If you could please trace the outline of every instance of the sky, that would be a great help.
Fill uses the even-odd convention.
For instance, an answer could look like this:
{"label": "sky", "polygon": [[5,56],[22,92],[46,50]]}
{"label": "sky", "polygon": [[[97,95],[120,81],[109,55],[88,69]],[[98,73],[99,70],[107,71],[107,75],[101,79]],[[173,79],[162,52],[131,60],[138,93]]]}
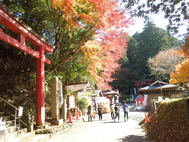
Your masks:
{"label": "sky", "polygon": [[[142,32],[144,27],[144,20],[141,18],[137,18],[133,19],[134,21],[134,25],[131,25],[128,32],[129,32],[129,35],[132,35],[137,32]],[[150,16],[153,20],[155,25],[158,27],[165,29],[166,29],[166,25],[169,23],[163,18],[163,14],[160,14],[162,15]]]}
{"label": "sky", "polygon": [[[134,33],[138,32],[139,32],[139,33],[143,31],[144,25],[144,20],[141,18],[137,18],[133,19],[134,21],[134,25],[131,25],[128,29],[128,33],[131,37]],[[157,15],[153,15],[149,16],[153,19],[154,24],[158,27],[162,28],[162,29],[166,30],[166,26],[168,25],[168,22],[165,18],[164,20],[164,15],[165,14],[161,13]],[[186,33],[187,25],[186,25],[182,27],[181,27],[179,31],[179,34],[183,34]],[[176,37],[179,35],[175,35]]]}
{"label": "sky", "polygon": [[[157,13],[159,14],[150,14],[149,16],[153,21],[156,26],[165,30],[167,30],[166,27],[168,24],[168,20],[164,19],[164,13],[162,12]],[[144,20],[141,18],[137,18],[133,19],[134,21],[134,25],[132,25],[127,29],[126,30],[131,37],[134,33],[139,32],[139,33],[143,31],[144,25]],[[173,36],[176,37],[179,39],[183,39],[183,37],[178,37],[179,35],[186,34],[187,32],[187,27],[189,27],[189,22],[187,21],[184,26],[183,25],[180,29],[179,27],[179,33],[176,35]],[[123,10],[125,10],[125,7],[123,2],[122,4],[122,0],[118,0],[119,2],[119,8]],[[140,0],[140,2],[144,1],[146,0]],[[127,15],[126,18],[129,15],[125,14]]]}

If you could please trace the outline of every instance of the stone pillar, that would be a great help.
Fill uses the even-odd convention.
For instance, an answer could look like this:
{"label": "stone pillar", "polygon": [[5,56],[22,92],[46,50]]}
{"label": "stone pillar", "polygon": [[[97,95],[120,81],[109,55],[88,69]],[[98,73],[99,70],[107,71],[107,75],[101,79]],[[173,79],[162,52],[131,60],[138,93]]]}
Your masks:
{"label": "stone pillar", "polygon": [[63,103],[63,98],[62,89],[62,85],[60,81],[59,82],[57,77],[54,78],[52,78],[51,83],[51,103],[52,107],[51,109],[52,113],[52,117],[53,121],[52,123],[56,125],[60,125],[63,123],[62,114],[61,116],[62,112],[61,110]]}

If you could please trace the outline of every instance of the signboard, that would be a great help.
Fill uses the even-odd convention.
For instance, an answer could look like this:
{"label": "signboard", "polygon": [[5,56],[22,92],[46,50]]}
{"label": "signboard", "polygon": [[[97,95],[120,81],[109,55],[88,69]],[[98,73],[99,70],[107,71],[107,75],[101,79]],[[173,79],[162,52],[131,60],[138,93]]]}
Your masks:
{"label": "signboard", "polygon": [[23,114],[23,107],[19,106],[18,113],[18,117],[21,117]]}
{"label": "signboard", "polygon": [[71,108],[75,108],[76,104],[75,106],[75,97],[70,95],[70,99],[69,97],[70,103],[69,101],[70,105],[69,107]]}
{"label": "signboard", "polygon": [[147,105],[148,95],[144,95],[144,99],[143,103],[146,107]]}
{"label": "signboard", "polygon": [[155,110],[157,109],[156,104],[155,100],[154,102],[153,100],[153,106]]}
{"label": "signboard", "polygon": [[163,99],[163,97],[162,96],[158,96],[158,101],[162,101]]}

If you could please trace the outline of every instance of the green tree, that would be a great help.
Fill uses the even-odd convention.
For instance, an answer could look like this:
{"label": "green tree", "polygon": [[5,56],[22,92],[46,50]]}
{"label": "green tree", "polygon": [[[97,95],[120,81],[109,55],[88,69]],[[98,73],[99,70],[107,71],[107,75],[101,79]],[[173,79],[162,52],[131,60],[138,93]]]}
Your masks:
{"label": "green tree", "polygon": [[133,86],[133,81],[135,80],[139,80],[144,79],[153,78],[154,76],[150,74],[150,70],[148,66],[147,67],[147,62],[149,58],[153,58],[155,56],[161,51],[168,49],[172,47],[176,47],[180,45],[177,39],[171,36],[164,30],[160,28],[158,28],[150,21],[149,21],[144,28],[144,32],[134,34],[133,36],[129,38],[128,43],[128,47],[126,53],[128,60],[122,60],[120,63],[122,64],[122,68],[115,73],[114,76],[116,79],[110,84],[115,88],[119,88],[120,92],[123,94],[128,94]]}
{"label": "green tree", "polygon": [[81,111],[85,109],[87,109],[88,103],[87,99],[83,97],[82,98],[77,100],[77,106],[79,106],[79,108]]}
{"label": "green tree", "polygon": [[133,37],[131,37],[128,42],[127,55],[129,62],[130,65],[134,65],[137,66],[138,65],[137,58],[140,56],[139,53],[140,55],[139,50],[140,50],[139,47],[139,42]]}
{"label": "green tree", "polygon": [[[148,58],[153,57],[160,51],[163,50],[173,47],[179,46],[178,40],[175,38],[171,36],[164,30],[160,28],[158,28],[150,21],[145,25],[143,33],[137,34],[133,36],[137,42],[134,45],[134,49],[132,44],[131,49],[128,45],[128,55],[129,61],[133,61],[134,62],[130,62],[130,67],[137,71],[137,77],[140,79],[148,78],[150,75],[149,69],[147,66],[146,67]],[[131,53],[135,52],[135,57],[133,54],[129,55]],[[131,52],[130,50],[135,50]],[[137,45],[138,43],[138,47]]]}
{"label": "green tree", "polygon": [[112,89],[118,89],[122,95],[123,96],[130,95],[131,88],[133,87],[133,81],[135,78],[135,74],[131,69],[123,67],[120,68],[120,69],[115,72],[115,74],[113,74],[113,77],[116,79],[114,80],[109,84],[114,88]]}
{"label": "green tree", "polygon": [[50,38],[48,37],[45,36],[47,35],[52,35],[50,30],[49,32],[46,27],[50,27],[52,21],[49,16],[49,11],[45,1],[43,0],[26,0],[28,1],[20,0],[13,0],[15,1],[10,0],[6,0],[2,3],[6,5],[7,9],[11,10],[12,14],[16,17],[18,17],[20,21],[22,21],[27,25],[40,36],[46,39],[46,40]]}

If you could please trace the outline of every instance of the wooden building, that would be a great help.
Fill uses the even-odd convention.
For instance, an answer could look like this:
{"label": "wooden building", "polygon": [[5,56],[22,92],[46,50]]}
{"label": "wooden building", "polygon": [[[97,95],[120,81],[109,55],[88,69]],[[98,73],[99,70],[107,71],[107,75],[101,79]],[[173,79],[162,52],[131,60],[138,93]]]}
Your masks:
{"label": "wooden building", "polygon": [[119,99],[120,95],[118,90],[103,90],[101,91],[102,95],[103,96],[109,99],[110,100],[110,104],[113,103],[111,104],[118,103],[119,103]]}
{"label": "wooden building", "polygon": [[81,94],[85,94],[87,92],[91,92],[93,89],[89,83],[77,83],[79,84],[75,84],[67,85],[66,88],[67,92],[68,90],[67,99],[67,111],[68,111],[67,115],[69,116],[69,113],[73,113],[71,114],[74,115],[77,109],[76,102],[76,98],[79,94],[79,96],[87,97],[85,98],[89,101],[88,102],[92,104],[92,100],[90,96],[84,96]]}
{"label": "wooden building", "polygon": [[147,95],[148,97],[147,102],[147,106],[150,107],[151,107],[151,106],[154,101],[158,101],[158,97],[159,99],[162,98],[160,99],[170,98],[174,97],[176,95],[180,95],[182,91],[178,85],[168,84],[168,83],[157,80],[158,81],[156,81],[148,86],[141,88],[139,90],[143,95]]}

